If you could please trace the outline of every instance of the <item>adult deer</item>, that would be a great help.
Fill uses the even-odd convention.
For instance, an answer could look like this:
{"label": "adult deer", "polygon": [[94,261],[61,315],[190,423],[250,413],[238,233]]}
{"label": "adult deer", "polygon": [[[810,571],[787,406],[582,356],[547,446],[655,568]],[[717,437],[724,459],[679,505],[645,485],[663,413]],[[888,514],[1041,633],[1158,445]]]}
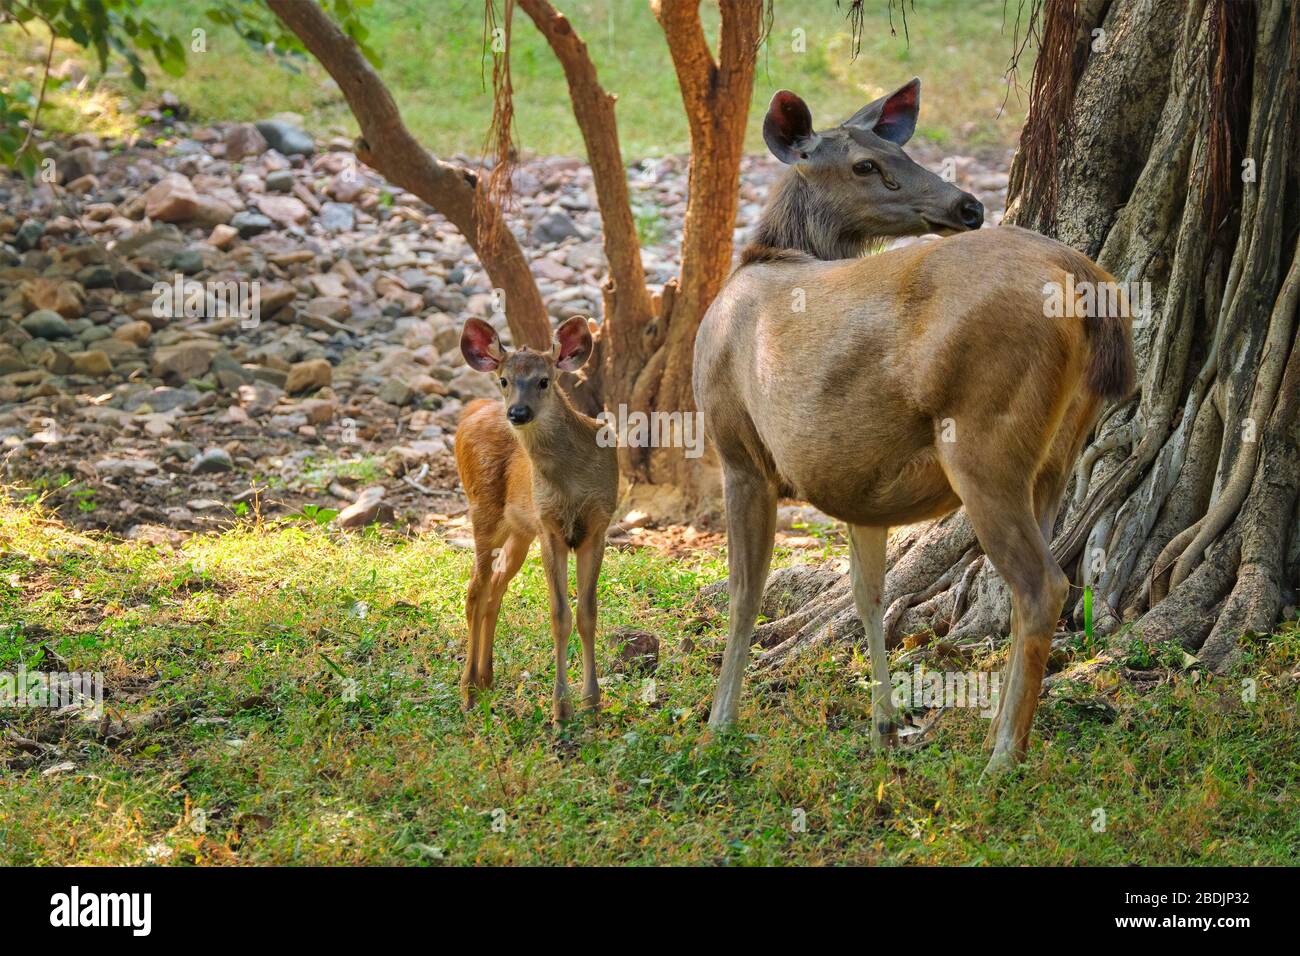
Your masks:
{"label": "adult deer", "polygon": [[[915,129],[920,85],[916,79],[834,128],[816,132],[806,103],[787,90],[775,94],[764,122],[764,141],[789,168],[770,199],[750,245],[701,324],[695,347],[694,391],[723,470],[729,551],[729,631],[709,725],[718,729],[735,721],[753,627],[772,553],[778,495],[806,500],[850,526],[852,588],[869,646],[873,678],[871,739],[878,746],[898,741],[882,621],[887,528],[934,518],[964,505],[983,549],[1013,592],[1013,644],[988,740],[991,773],[1016,763],[1025,751],[1054,629],[1069,589],[1067,581],[1047,545],[1070,468],[1104,401],[1129,394],[1134,374],[1129,322],[1118,315],[1086,315],[1079,320],[1044,317],[1048,289],[1114,281],[1084,255],[1054,240],[1011,226],[979,231],[984,209],[973,197],[916,164],[901,149]],[[861,253],[881,237],[947,233],[949,237],[863,258]]]}

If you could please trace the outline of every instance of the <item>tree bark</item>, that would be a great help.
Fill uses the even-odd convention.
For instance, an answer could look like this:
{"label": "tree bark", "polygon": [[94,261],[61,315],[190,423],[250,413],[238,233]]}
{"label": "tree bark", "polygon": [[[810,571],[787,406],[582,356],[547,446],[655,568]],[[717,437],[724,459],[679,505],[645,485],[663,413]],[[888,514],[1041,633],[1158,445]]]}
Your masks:
{"label": "tree bark", "polygon": [[[509,229],[495,229],[485,217],[501,216],[500,210],[480,197],[483,185],[475,172],[440,161],[425,150],[405,127],[395,100],[356,44],[313,0],[267,0],[268,7],[299,39],[336,81],[362,131],[354,151],[360,160],[397,185],[420,197],[446,218],[463,234],[482,262],[494,286],[502,292],[507,320],[514,342],[541,349],[550,348],[551,328],[546,309],[526,258]],[[484,241],[491,234],[495,242]]]}
{"label": "tree bark", "polygon": [[[761,0],[742,0],[721,4],[721,29],[716,62],[707,44],[699,14],[699,0],[652,0],[652,9],[663,30],[678,79],[690,131],[691,149],[688,171],[688,198],[683,230],[680,275],[675,286],[665,289],[660,313],[645,330],[644,343],[650,356],[640,368],[628,367],[613,388],[614,395],[628,395],[630,408],[653,408],[691,414],[695,412],[692,381],[694,342],[703,315],[729,275],[739,197],[739,171],[756,61],[763,30],[764,6]],[[687,459],[678,448],[658,452],[649,448],[635,465],[636,479],[680,490],[689,509],[716,495],[715,479],[701,459]]]}
{"label": "tree bark", "polygon": [[[1151,314],[1134,323],[1141,391],[1133,400],[1106,410],[1075,471],[1054,535],[1052,551],[1075,584],[1091,586],[1100,633],[1126,628],[1146,642],[1177,642],[1220,671],[1236,659],[1241,634],[1271,631],[1283,606],[1294,606],[1300,574],[1300,351],[1296,337],[1300,282],[1300,14],[1288,0],[1235,3],[1230,0],[1047,0],[1042,11],[1043,46],[1035,67],[1029,116],[1012,169],[1007,220],[1056,237],[1087,253],[1123,282],[1149,283]],[[1006,635],[1009,625],[1009,593],[983,557],[962,512],[894,541],[885,597],[892,637],[930,629],[956,642]],[[813,614],[805,607],[760,629],[759,641],[780,637],[763,658],[771,666],[823,641],[861,633],[845,582],[822,587]],[[1081,586],[1065,609],[1074,627],[1082,623]]]}
{"label": "tree bark", "polygon": [[[681,274],[656,295],[647,290],[614,113],[616,97],[603,90],[585,45],[566,18],[546,0],[517,0],[542,33],[564,69],[574,111],[588,153],[602,219],[603,239],[609,274],[603,286],[604,321],[599,338],[600,364],[585,384],[588,408],[690,414],[695,411],[691,381],[694,341],[702,316],[730,272],[732,253],[732,228],[737,216],[740,165],[764,9],[762,0],[740,0],[722,5],[718,61],[707,45],[699,15],[699,0],[656,0],[651,6],[665,34],[682,93],[691,139],[688,194],[681,253]],[[632,484],[624,503],[661,516],[690,514],[716,495],[716,474],[706,463],[686,458],[681,448],[620,447],[620,472]]]}

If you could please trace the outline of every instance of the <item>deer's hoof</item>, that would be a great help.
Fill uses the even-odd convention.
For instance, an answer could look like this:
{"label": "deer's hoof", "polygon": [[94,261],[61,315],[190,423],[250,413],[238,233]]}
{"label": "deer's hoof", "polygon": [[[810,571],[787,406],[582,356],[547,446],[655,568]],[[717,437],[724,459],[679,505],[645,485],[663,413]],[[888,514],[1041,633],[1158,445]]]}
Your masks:
{"label": "deer's hoof", "polygon": [[877,749],[892,749],[899,745],[898,732],[902,723],[896,718],[891,717],[876,721],[872,726],[871,739],[873,747]]}
{"label": "deer's hoof", "polygon": [[571,719],[573,715],[573,705],[571,699],[567,696],[556,699],[553,704],[553,720],[557,723],[565,722]]}
{"label": "deer's hoof", "polygon": [[1019,758],[1015,753],[1009,750],[995,750],[980,776],[980,782],[989,782],[1003,777],[1016,768],[1019,763]]}

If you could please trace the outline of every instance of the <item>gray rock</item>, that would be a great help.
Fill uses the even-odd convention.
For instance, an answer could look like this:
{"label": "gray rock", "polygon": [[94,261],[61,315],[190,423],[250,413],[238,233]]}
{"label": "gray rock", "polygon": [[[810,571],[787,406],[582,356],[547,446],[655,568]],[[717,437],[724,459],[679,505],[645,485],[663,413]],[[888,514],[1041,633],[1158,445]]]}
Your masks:
{"label": "gray rock", "polygon": [[89,147],[80,147],[64,153],[57,161],[57,170],[61,182],[65,184],[87,175],[98,173],[100,164],[95,150]]}
{"label": "gray rock", "polygon": [[555,243],[567,238],[580,236],[577,226],[569,215],[561,210],[551,210],[537,222],[532,231],[532,237],[534,241],[544,243]]}
{"label": "gray rock", "polygon": [[258,121],[255,126],[270,146],[285,156],[300,155],[310,155],[314,150],[314,141],[311,136],[301,129],[277,120]]}
{"label": "gray rock", "polygon": [[168,268],[186,275],[193,275],[203,270],[205,266],[202,255],[197,250],[189,249],[183,249],[174,254],[167,264]]}
{"label": "gray rock", "polygon": [[159,466],[154,461],[146,459],[114,458],[99,459],[92,466],[99,474],[108,477],[142,476],[154,474],[159,471]]}
{"label": "gray rock", "polygon": [[154,279],[138,269],[127,266],[123,266],[114,273],[115,284],[120,290],[138,292],[152,289],[154,285]]}
{"label": "gray rock", "polygon": [[331,232],[339,232],[352,230],[355,225],[355,213],[353,208],[350,204],[334,202],[327,202],[322,205],[318,220],[322,227]]}
{"label": "gray rock", "polygon": [[22,223],[17,232],[14,244],[20,251],[27,251],[35,248],[44,234],[45,226],[43,222],[33,219],[28,219]]}
{"label": "gray rock", "polygon": [[114,275],[111,267],[105,264],[93,264],[80,269],[75,276],[76,281],[87,289],[108,288],[114,285]]}
{"label": "gray rock", "polygon": [[281,192],[287,193],[292,190],[294,183],[294,177],[291,170],[277,170],[268,174],[265,178],[265,186],[268,191]]}
{"label": "gray rock", "polygon": [[390,378],[381,387],[377,396],[383,402],[401,407],[410,403],[415,396],[414,390],[407,384],[399,379]]}
{"label": "gray rock", "polygon": [[207,474],[231,471],[234,467],[233,459],[225,450],[219,447],[209,447],[191,463],[190,470],[191,474]]}
{"label": "gray rock", "polygon": [[32,312],[19,323],[20,327],[30,335],[49,340],[73,336],[73,330],[66,320],[55,311],[47,309],[41,309]]}
{"label": "gray rock", "polygon": [[230,225],[237,229],[241,238],[249,238],[265,232],[273,228],[273,223],[268,217],[259,213],[248,211],[242,211],[235,214],[230,221]]}
{"label": "gray rock", "polygon": [[121,408],[125,411],[132,412],[147,404],[154,412],[165,412],[189,407],[195,404],[201,396],[197,390],[192,388],[175,388],[164,386],[151,389],[142,389],[132,393],[121,401]]}
{"label": "gray rock", "polygon": [[155,351],[152,358],[152,371],[154,375],[165,380],[178,380],[182,382],[199,377],[207,372],[214,356],[220,349],[220,343],[207,340],[192,340],[177,343],[160,348]]}

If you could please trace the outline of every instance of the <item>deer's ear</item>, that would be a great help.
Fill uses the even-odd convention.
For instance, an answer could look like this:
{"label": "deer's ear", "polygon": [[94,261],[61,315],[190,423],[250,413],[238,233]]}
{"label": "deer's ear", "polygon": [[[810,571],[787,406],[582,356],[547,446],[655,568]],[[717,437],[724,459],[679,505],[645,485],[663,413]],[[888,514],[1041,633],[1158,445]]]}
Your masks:
{"label": "deer's ear", "polygon": [[920,78],[914,78],[893,93],[872,102],[861,109],[842,125],[868,131],[900,146],[906,143],[914,133],[919,110],[920,88]]}
{"label": "deer's ear", "polygon": [[773,155],[784,163],[791,164],[808,159],[819,139],[813,130],[810,110],[804,101],[792,92],[782,89],[773,96],[763,123],[763,137]]}
{"label": "deer's ear", "polygon": [[591,354],[593,347],[592,334],[584,317],[576,316],[560,325],[555,334],[555,345],[553,351],[556,367],[563,371],[575,371],[583,366]]}
{"label": "deer's ear", "polygon": [[503,350],[496,330],[489,324],[481,319],[471,318],[466,323],[463,329],[460,344],[462,353],[470,367],[480,372],[490,372],[499,368],[504,358]]}

